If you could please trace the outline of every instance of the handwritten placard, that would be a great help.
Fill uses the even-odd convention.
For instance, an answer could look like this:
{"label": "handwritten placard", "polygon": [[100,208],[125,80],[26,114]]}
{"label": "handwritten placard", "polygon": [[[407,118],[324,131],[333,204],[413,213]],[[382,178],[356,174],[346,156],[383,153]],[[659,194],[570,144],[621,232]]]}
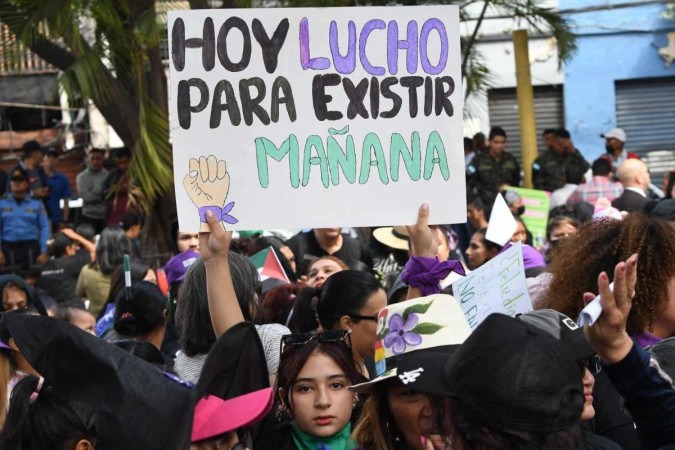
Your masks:
{"label": "handwritten placard", "polygon": [[472,330],[476,327],[489,315],[493,313],[500,313],[507,314],[513,317],[517,314],[531,311],[532,307],[527,288],[522,255],[522,245],[518,243],[513,245],[509,248],[477,269],[452,284],[454,297],[458,300]]}
{"label": "handwritten placard", "polygon": [[[550,206],[550,193],[540,190],[521,188],[510,188],[508,189],[513,190],[521,196],[525,208],[525,212],[521,217],[527,228],[533,236],[536,245],[543,245],[543,240],[546,238],[546,234],[548,222]],[[542,242],[536,242],[539,240]]]}
{"label": "handwritten placard", "polygon": [[454,6],[216,10],[173,11],[169,13],[170,116],[178,213],[181,230],[197,230],[210,210],[230,229],[248,229],[385,225],[414,223],[420,203],[430,204],[430,223],[466,222],[465,188],[462,140],[462,101],[458,7]]}

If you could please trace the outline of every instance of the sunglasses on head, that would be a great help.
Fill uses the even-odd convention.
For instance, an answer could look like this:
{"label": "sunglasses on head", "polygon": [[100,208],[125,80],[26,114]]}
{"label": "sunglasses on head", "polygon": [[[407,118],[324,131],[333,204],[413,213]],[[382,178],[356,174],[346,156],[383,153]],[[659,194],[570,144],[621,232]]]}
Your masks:
{"label": "sunglasses on head", "polygon": [[286,346],[297,346],[304,345],[314,340],[317,340],[322,343],[339,342],[347,342],[350,348],[351,347],[350,330],[330,330],[317,333],[306,333],[290,334],[282,336],[281,340],[280,355]]}
{"label": "sunglasses on head", "polygon": [[584,371],[587,369],[589,370],[591,374],[596,375],[601,372],[602,368],[599,356],[595,355],[590,357],[578,360],[579,367]]}

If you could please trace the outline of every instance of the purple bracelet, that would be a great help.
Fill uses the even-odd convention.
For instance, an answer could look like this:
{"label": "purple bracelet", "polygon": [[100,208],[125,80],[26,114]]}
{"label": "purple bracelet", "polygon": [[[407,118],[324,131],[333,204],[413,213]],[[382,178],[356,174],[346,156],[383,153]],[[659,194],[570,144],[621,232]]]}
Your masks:
{"label": "purple bracelet", "polygon": [[198,208],[201,223],[207,223],[206,214],[209,210],[214,214],[217,220],[225,222],[229,224],[234,224],[238,223],[238,219],[235,218],[228,213],[235,207],[235,202],[230,202],[223,207],[213,206],[203,206]]}
{"label": "purple bracelet", "polygon": [[433,295],[440,292],[440,281],[446,278],[452,271],[463,276],[466,274],[464,268],[460,261],[454,260],[449,260],[441,262],[436,258],[412,256],[406,264],[401,277],[402,281],[412,288],[421,288],[423,296]]}

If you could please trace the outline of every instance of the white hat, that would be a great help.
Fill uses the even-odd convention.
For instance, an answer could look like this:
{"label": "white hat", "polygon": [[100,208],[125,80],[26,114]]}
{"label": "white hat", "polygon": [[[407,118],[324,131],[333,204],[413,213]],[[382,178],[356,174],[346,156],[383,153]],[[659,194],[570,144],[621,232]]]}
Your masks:
{"label": "white hat", "polygon": [[[453,296],[442,294],[435,294],[429,296],[413,299],[390,305],[380,310],[378,315],[377,338],[374,347],[375,372],[376,378],[371,381],[352,386],[349,389],[356,392],[370,392],[376,383],[404,374],[398,374],[397,365],[412,354],[422,352],[431,352],[434,358],[442,357],[447,358],[472,332],[458,301]],[[440,352],[445,356],[439,356]]]}
{"label": "white hat", "polygon": [[626,142],[626,134],[624,130],[620,128],[614,128],[602,134],[601,133],[601,137],[606,138],[604,139],[614,138],[624,143]]}
{"label": "white hat", "polygon": [[395,226],[393,227],[382,227],[378,228],[373,231],[373,237],[381,243],[389,247],[399,250],[408,250],[410,237],[405,226]]}

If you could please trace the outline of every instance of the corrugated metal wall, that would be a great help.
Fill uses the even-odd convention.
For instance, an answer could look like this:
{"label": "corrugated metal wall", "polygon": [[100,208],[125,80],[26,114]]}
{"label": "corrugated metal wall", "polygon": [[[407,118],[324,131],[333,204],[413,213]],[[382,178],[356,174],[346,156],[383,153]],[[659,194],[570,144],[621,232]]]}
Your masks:
{"label": "corrugated metal wall", "polygon": [[638,153],[651,169],[652,173],[652,182],[658,185],[664,172],[675,169],[675,77],[621,81],[615,81],[617,126],[623,128],[627,135],[626,149]]}
{"label": "corrugated metal wall", "polygon": [[[492,89],[488,91],[489,118],[491,126],[501,126],[507,132],[507,151],[512,152],[522,166],[522,155],[517,100],[515,87],[504,89]],[[562,86],[535,86],[534,90],[536,122],[538,137],[538,147],[540,152],[544,149],[541,134],[544,129],[564,127],[564,119]],[[486,136],[489,130],[485,130]]]}

